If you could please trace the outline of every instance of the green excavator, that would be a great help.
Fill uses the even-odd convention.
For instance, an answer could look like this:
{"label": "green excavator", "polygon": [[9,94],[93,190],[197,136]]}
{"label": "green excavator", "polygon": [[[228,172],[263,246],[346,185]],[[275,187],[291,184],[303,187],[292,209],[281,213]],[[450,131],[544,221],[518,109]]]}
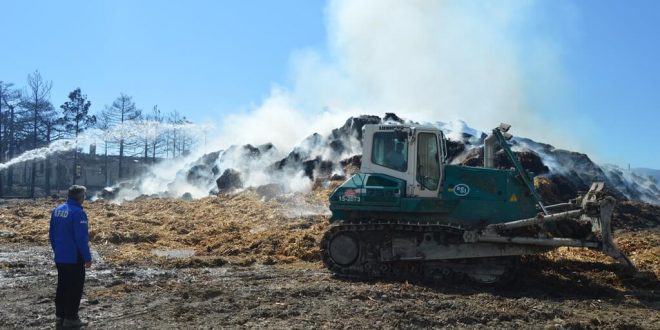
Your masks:
{"label": "green excavator", "polygon": [[[331,223],[321,242],[321,251],[324,263],[334,274],[344,277],[373,278],[420,278],[436,280],[464,275],[479,283],[494,283],[510,276],[520,255],[542,253],[558,247],[580,247],[599,250],[634,270],[634,264],[613,243],[610,226],[615,200],[606,195],[603,182],[594,182],[587,193],[565,203],[545,206],[533,183],[532,174],[524,170],[508,142],[512,137],[508,132],[511,125],[501,124],[484,140],[483,167],[475,167],[447,164],[447,145],[443,132],[433,127],[410,125],[365,125],[363,129],[363,153],[360,171],[335,189],[330,197]],[[494,169],[495,149],[499,145],[514,166],[509,170]]]}

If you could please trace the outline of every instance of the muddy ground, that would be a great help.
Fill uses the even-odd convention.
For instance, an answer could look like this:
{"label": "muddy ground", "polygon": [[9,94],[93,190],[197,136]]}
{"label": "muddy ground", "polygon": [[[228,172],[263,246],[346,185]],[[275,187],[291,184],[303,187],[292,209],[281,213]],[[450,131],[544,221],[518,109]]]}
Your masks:
{"label": "muddy ground", "polygon": [[[660,208],[638,203],[624,203],[617,210],[616,241],[641,270],[638,274],[629,273],[600,253],[575,249],[562,249],[542,256],[523,259],[513,283],[497,287],[477,286],[466,282],[444,283],[416,283],[385,281],[360,282],[337,279],[324,269],[318,257],[318,242],[327,225],[326,190],[309,195],[281,197],[268,200],[252,192],[193,201],[143,200],[118,205],[102,202],[86,204],[90,220],[90,234],[96,262],[88,272],[81,313],[93,329],[154,328],[457,328],[581,329],[600,328],[625,329],[660,329]],[[56,200],[4,201],[0,206],[0,328],[52,328],[54,321],[54,291],[56,274],[47,238],[49,210],[60,201]]]}

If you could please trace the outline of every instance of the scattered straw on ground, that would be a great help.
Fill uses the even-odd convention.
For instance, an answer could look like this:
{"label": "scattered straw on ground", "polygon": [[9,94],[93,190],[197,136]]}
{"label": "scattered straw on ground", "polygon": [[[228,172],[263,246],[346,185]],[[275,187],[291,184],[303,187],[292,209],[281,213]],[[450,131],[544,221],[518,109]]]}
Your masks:
{"label": "scattered straw on ground", "polygon": [[[240,265],[286,263],[301,261],[319,261],[319,242],[328,225],[327,197],[332,187],[320,187],[309,194],[299,194],[276,198],[266,201],[253,191],[189,201],[168,199],[148,199],[129,202],[119,205],[101,201],[84,204],[90,220],[90,240],[105,262],[121,265],[137,265],[154,263],[165,266],[179,267],[216,266],[228,263]],[[615,215],[615,241],[640,269],[660,276],[660,228],[659,223],[660,207],[626,201],[619,206]],[[7,202],[0,206],[0,242],[35,242],[47,244],[50,210],[62,201],[48,199]],[[612,259],[599,252],[573,248],[562,248],[546,254],[548,258],[591,262],[612,263]],[[194,252],[194,257],[176,258],[156,255],[154,251],[172,251]]]}
{"label": "scattered straw on ground", "polygon": [[[310,210],[327,209],[327,198],[321,199],[324,194],[294,195],[263,201],[255,192],[248,191],[235,195],[225,195],[190,201],[167,199],[155,199],[127,202],[121,205],[101,201],[84,204],[90,221],[90,240],[94,248],[102,251],[106,263],[131,264],[156,261],[162,263],[185,266],[181,260],[155,256],[153,250],[167,251],[174,249],[194,251],[194,257],[185,262],[203,265],[217,265],[226,262],[248,264],[255,262],[270,263],[300,261],[314,261],[319,259],[319,240],[327,225],[327,216],[310,214]],[[7,205],[0,209],[0,241],[46,243],[48,239],[48,229],[50,210],[62,201],[46,200],[23,201]],[[296,212],[295,208],[305,208],[304,212]]]}

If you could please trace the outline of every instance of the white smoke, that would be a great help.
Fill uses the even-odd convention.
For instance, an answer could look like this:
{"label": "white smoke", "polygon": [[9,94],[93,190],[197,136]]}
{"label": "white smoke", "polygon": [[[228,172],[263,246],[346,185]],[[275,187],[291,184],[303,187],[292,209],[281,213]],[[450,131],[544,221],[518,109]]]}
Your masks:
{"label": "white smoke", "polygon": [[296,52],[291,58],[291,79],[294,83],[289,88],[274,87],[270,97],[252,110],[225,118],[223,139],[227,141],[244,141],[255,144],[272,142],[280,149],[288,149],[313,132],[326,134],[348,117],[363,114],[394,112],[405,117],[431,122],[463,120],[481,129],[495,127],[501,122],[511,123],[516,129],[516,133],[561,146],[574,143],[566,138],[565,125],[555,130],[547,126],[547,116],[540,116],[534,100],[547,89],[554,99],[561,99],[558,88],[562,86],[561,48],[551,36],[538,31],[531,37],[524,35],[528,31],[536,30],[537,18],[545,8],[535,2],[523,1],[497,2],[460,2],[421,0],[402,1],[388,0],[344,1],[331,1],[326,9],[327,31],[327,45],[325,50],[305,50]]}
{"label": "white smoke", "polygon": [[342,125],[346,119],[360,113],[354,109],[316,108],[312,110],[297,102],[298,96],[279,87],[273,87],[270,96],[257,107],[247,111],[226,116],[223,120],[220,137],[217,139],[222,143],[215,146],[225,148],[230,145],[241,144],[249,144],[256,145],[271,143],[281,150],[290,150],[308,136],[314,133],[326,135],[333,129]]}
{"label": "white smoke", "polygon": [[638,200],[653,204],[660,205],[660,188],[657,181],[652,176],[640,174],[611,164],[602,164],[600,167],[613,185],[628,198],[634,200]]}
{"label": "white smoke", "polygon": [[[545,8],[534,2],[481,3],[422,0],[401,1],[391,0],[371,0],[359,1],[333,0],[326,7],[327,43],[325,49],[305,49],[292,54],[290,65],[291,86],[274,86],[266,99],[245,111],[226,116],[221,123],[219,137],[193,155],[198,157],[205,152],[226,149],[232,145],[273,143],[277,149],[258,160],[246,162],[243,156],[225,155],[217,165],[221,172],[230,168],[239,170],[247,187],[277,182],[291,192],[311,188],[311,181],[297,168],[286,168],[280,173],[268,172],[268,167],[295,147],[307,150],[309,159],[319,155],[324,159],[344,157],[361,152],[358,141],[348,141],[348,154],[332,155],[324,144],[309,146],[299,144],[311,134],[318,133],[324,137],[351,116],[391,112],[422,122],[447,122],[446,129],[458,135],[466,129],[465,121],[482,129],[493,128],[503,121],[514,125],[517,135],[523,135],[561,145],[566,138],[550,131],[533,107],[530,95],[539,96],[534,86],[553,87],[552,82],[561,83],[560,48],[548,36],[537,33],[531,38],[524,38],[524,32],[532,29]],[[171,181],[178,171],[180,176],[195,158],[190,156],[185,162],[156,166],[142,183],[141,192],[148,194],[171,190],[174,195],[189,191],[195,197],[206,196],[210,187],[189,186],[184,180]],[[475,129],[472,135],[478,138],[480,133]]]}
{"label": "white smoke", "polygon": [[57,152],[65,151],[74,149],[77,145],[76,141],[72,140],[59,140],[52,143],[48,146],[27,151],[20,155],[4,163],[0,163],[0,171],[10,167],[11,166],[20,163],[33,160],[39,160],[46,159],[50,155]]}
{"label": "white smoke", "polygon": [[[225,157],[223,163],[217,164],[220,169],[234,168],[244,173],[247,186],[276,182],[287,183],[290,190],[306,189],[312,183],[297,169],[287,169],[278,179],[265,170],[271,162],[282,157],[312,133],[327,135],[351,116],[394,112],[404,117],[425,122],[449,122],[454,133],[466,129],[463,120],[483,130],[497,126],[501,121],[514,125],[516,134],[548,142],[558,146],[566,146],[568,140],[562,132],[552,131],[537,108],[539,96],[553,89],[549,95],[556,99],[562,98],[558,87],[563,86],[561,62],[561,46],[553,41],[553,37],[537,29],[538,17],[544,14],[546,4],[529,1],[490,2],[417,0],[364,0],[360,1],[332,0],[326,8],[327,43],[324,49],[305,49],[292,54],[290,65],[291,86],[274,86],[266,99],[246,111],[229,115],[222,120],[219,137],[187,158],[175,164],[168,161],[153,168],[141,184],[141,193],[151,194],[174,188],[176,194],[189,192],[195,196],[208,194],[207,187],[169,185],[177,172],[205,152],[228,148],[233,145],[273,143],[279,151],[267,156],[261,161],[247,165],[242,158]],[[310,146],[311,154],[327,157],[329,151]],[[358,146],[352,146],[351,153],[359,153]]]}
{"label": "white smoke", "polygon": [[514,138],[516,143],[516,144],[511,147],[512,151],[517,152],[531,151],[537,154],[541,159],[544,165],[548,167],[548,168],[551,173],[566,174],[571,169],[573,164],[562,164],[550,153],[556,149],[553,147],[546,148],[546,147],[540,144],[530,140],[524,139]]}
{"label": "white smoke", "polygon": [[465,136],[470,136],[469,140],[470,144],[477,144],[479,140],[485,133],[485,132],[475,129],[469,126],[465,121],[461,120],[454,120],[447,122],[438,122],[433,125],[442,130],[448,139],[456,141],[460,141],[464,140]]}
{"label": "white smoke", "polygon": [[173,129],[183,132],[192,136],[197,136],[210,130],[212,127],[207,124],[198,125],[192,124],[176,124],[162,123],[154,121],[134,121],[115,126],[104,130],[92,128],[80,134],[77,138],[57,140],[44,147],[29,150],[10,160],[4,163],[0,163],[0,171],[17,164],[34,160],[42,160],[53,154],[71,150],[92,144],[100,145],[105,141],[112,141],[113,144],[120,139],[127,141],[138,138],[152,140],[157,136]]}
{"label": "white smoke", "polygon": [[119,189],[117,194],[113,199],[118,202],[125,200],[131,200],[143,195],[161,195],[166,191],[168,196],[179,197],[186,193],[190,193],[195,198],[199,198],[208,196],[209,189],[206,187],[202,187],[180,180],[173,182],[173,178],[175,178],[182,168],[189,168],[189,164],[199,155],[195,153],[184,157],[171,159],[165,159],[149,167],[146,172],[135,182],[135,186],[130,187],[130,189]]}

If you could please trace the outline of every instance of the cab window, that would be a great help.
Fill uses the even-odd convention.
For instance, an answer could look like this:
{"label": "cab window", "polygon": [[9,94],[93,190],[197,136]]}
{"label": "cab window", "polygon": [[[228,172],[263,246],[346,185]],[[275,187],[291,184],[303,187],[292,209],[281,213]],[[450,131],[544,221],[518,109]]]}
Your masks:
{"label": "cab window", "polygon": [[372,163],[403,172],[407,171],[408,147],[407,138],[407,134],[400,132],[378,132],[374,134],[372,150]]}
{"label": "cab window", "polygon": [[425,188],[431,190],[436,190],[438,187],[440,176],[439,151],[436,134],[430,133],[420,133],[418,136],[417,171],[416,180]]}

